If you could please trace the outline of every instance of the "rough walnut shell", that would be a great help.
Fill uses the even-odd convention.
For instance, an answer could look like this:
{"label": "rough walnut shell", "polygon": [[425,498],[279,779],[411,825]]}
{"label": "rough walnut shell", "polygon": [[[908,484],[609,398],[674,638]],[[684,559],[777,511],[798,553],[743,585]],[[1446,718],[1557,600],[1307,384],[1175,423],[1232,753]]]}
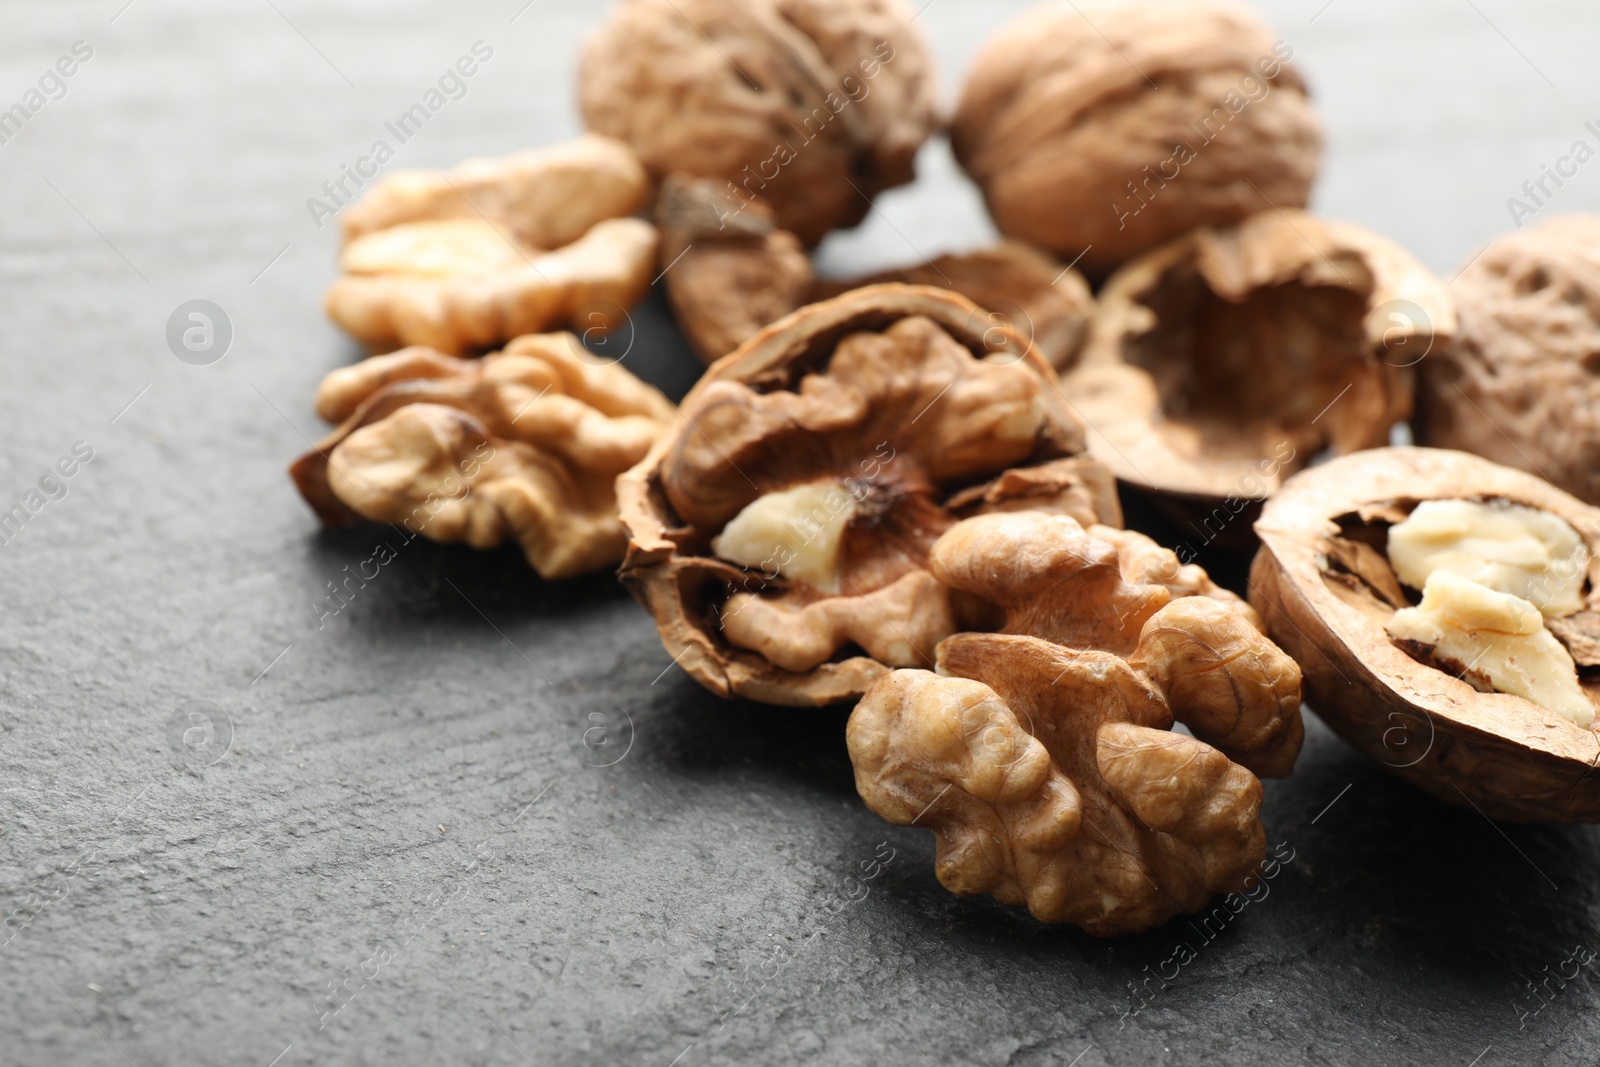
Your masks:
{"label": "rough walnut shell", "polygon": [[317,412],[340,426],[289,468],[292,478],[325,524],[342,526],[364,518],[403,527],[408,535],[489,548],[512,536],[543,578],[564,578],[611,566],[622,558],[626,537],[616,514],[615,477],[641,458],[676,412],[663,396],[616,364],[599,365],[583,355],[576,336],[560,334],[517,338],[500,353],[469,362],[416,346],[331,372],[317,392]]}
{"label": "rough walnut shell", "polygon": [[[1440,800],[1505,820],[1600,821],[1600,737],[1518,696],[1480,692],[1466,681],[1418,661],[1393,643],[1383,627],[1406,601],[1385,555],[1387,526],[1404,520],[1416,503],[1431,499],[1501,499],[1550,512],[1574,526],[1591,552],[1586,598],[1590,611],[1600,606],[1600,512],[1531,475],[1456,451],[1408,448],[1365,451],[1309,469],[1293,478],[1266,506],[1256,528],[1262,542],[1251,575],[1251,601],[1266,622],[1268,634],[1304,668],[1307,704],[1353,745]],[[1580,613],[1577,635],[1552,618],[1550,629],[1580,655],[1584,632],[1592,644],[1595,617]],[[1581,678],[1592,699],[1600,698],[1600,679]]]}
{"label": "rough walnut shell", "polygon": [[884,271],[853,279],[817,279],[800,240],[779,228],[771,211],[762,201],[734,204],[715,182],[672,174],[663,181],[656,219],[662,234],[661,262],[668,294],[681,329],[705,362],[710,363],[732,351],[770,323],[802,306],[868,285],[896,282],[945,288],[963,294],[1029,340],[1057,370],[1073,364],[1087,339],[1094,300],[1082,275],[1021,242],[1007,241],[974,252],[942,255],[921,265]]}
{"label": "rough walnut shell", "polygon": [[1247,531],[1256,506],[1286,478],[1325,451],[1340,454],[1387,444],[1393,425],[1411,411],[1413,365],[1456,330],[1455,307],[1447,287],[1398,246],[1359,227],[1295,212],[1268,211],[1227,229],[1202,228],[1123,267],[1102,289],[1087,348],[1079,365],[1063,377],[1063,386],[1089,427],[1090,451],[1114,470],[1120,481],[1197,524]]}
{"label": "rough walnut shell", "polygon": [[934,128],[936,87],[931,57],[902,0],[622,0],[588,42],[580,68],[580,105],[589,128],[629,143],[657,179],[676,170],[719,180],[742,200],[761,197],[773,205],[781,227],[812,247],[831,230],[860,222],[878,192],[913,180],[915,154]]}
{"label": "rough walnut shell", "polygon": [[1000,231],[1081,261],[1090,276],[1101,276],[1132,257],[1201,225],[1229,225],[1266,208],[1305,208],[1319,164],[1322,135],[1299,73],[1285,61],[1293,53],[1244,8],[1209,4],[1085,7],[1061,1],[1033,7],[994,34],[975,60],[954,119],[951,137],[957,156],[981,188]]}
{"label": "rough walnut shell", "polygon": [[625,144],[589,134],[572,142],[497,159],[474,159],[449,172],[402,172],[386,178],[343,214],[342,226],[348,242],[340,260],[346,273],[327,290],[325,308],[333,321],[376,352],[420,344],[458,356],[480,351],[519,336],[564,327],[611,329],[649,289],[659,242],[654,226],[629,216],[648,201],[652,188],[648,175]]}
{"label": "rough walnut shell", "polygon": [[[957,894],[990,893],[1003,903],[1025,903],[1041,921],[1074,923],[1101,937],[1136,932],[1202,907],[1217,892],[1242,890],[1262,860],[1261,787],[1254,773],[1287,775],[1302,743],[1299,668],[1259,632],[1249,609],[1139,534],[1083,528],[1068,517],[1023,513],[972,518],[952,528],[934,545],[930,568],[940,580],[1006,608],[1004,633],[953,635],[939,645],[937,672],[897,670],[870,689],[851,716],[847,734],[858,790],[870,808],[893,823],[928,827],[938,839],[937,874]],[[1176,718],[1191,727],[1194,738],[1169,732]]]}
{"label": "rough walnut shell", "polygon": [[1600,215],[1557,217],[1536,227],[1498,238],[1452,285],[1461,311],[1461,329],[1453,344],[1441,345],[1419,367],[1417,439],[1420,444],[1469,451],[1509,466],[1531,471],[1591,504],[1600,504]]}
{"label": "rough walnut shell", "polygon": [[[926,573],[926,550],[945,528],[967,515],[1024,508],[1066,513],[1086,523],[1121,523],[1112,481],[1101,466],[1081,455],[1083,429],[1053,385],[1054,375],[1022,338],[989,322],[977,305],[945,290],[889,284],[864,288],[802,309],[767,328],[713,367],[683,402],[681,423],[617,483],[621,512],[632,539],[620,576],[654,616],[668,652],[688,673],[714,692],[781,704],[816,705],[855,698],[890,669],[885,661],[931,665],[933,644],[956,629],[969,609]],[[848,479],[861,490],[861,503],[843,538],[838,596],[714,557],[710,542],[742,508],[760,497],[821,478]],[[741,647],[729,640],[728,625],[740,626]],[[811,665],[785,670],[770,657]],[[765,653],[751,648],[765,635],[773,644]]]}

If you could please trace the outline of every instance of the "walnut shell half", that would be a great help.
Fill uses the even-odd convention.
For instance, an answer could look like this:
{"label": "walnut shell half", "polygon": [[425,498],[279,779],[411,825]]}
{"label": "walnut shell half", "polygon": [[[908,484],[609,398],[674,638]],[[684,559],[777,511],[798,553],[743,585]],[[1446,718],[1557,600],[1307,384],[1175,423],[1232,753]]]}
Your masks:
{"label": "walnut shell half", "polygon": [[[782,704],[813,705],[855,698],[893,666],[930,666],[935,644],[983,609],[956,597],[927,572],[928,547],[956,520],[971,514],[1022,509],[1060,512],[1087,522],[1121,523],[1113,485],[1103,467],[1082,455],[1082,426],[1066,406],[1047,364],[1019,335],[991,324],[978,306],[945,290],[889,284],[859,289],[788,315],[712,366],[682,404],[680,423],[617,483],[621,512],[632,539],[620,577],[654,615],[667,650],[690,675],[715,692]],[[752,559],[751,545],[770,553]]]}
{"label": "walnut shell half", "polygon": [[650,223],[629,216],[647,202],[652,189],[649,177],[625,144],[588,134],[570,142],[497,159],[476,159],[444,172],[403,172],[387,177],[344,213],[342,223],[347,242],[340,260],[345,274],[328,289],[324,305],[333,321],[376,352],[419,344],[457,356],[478,352],[519,336],[569,326],[586,330],[615,328],[649,288],[659,243]]}
{"label": "walnut shell half", "polygon": [[1248,9],[1230,5],[1137,3],[1114,8],[1056,1],[1031,8],[995,33],[975,60],[955,116],[951,136],[957,156],[981,188],[1000,231],[1080,261],[1091,276],[1100,277],[1127,260],[1201,225],[1228,225],[1269,207],[1305,208],[1320,159],[1322,136],[1301,77],[1287,61],[1293,50],[1273,37]]}
{"label": "walnut shell half", "polygon": [[877,192],[912,181],[916,152],[934,128],[936,87],[930,55],[902,0],[621,0],[587,44],[579,73],[580,105],[589,128],[629,143],[657,179],[676,170],[716,180],[744,200],[760,197],[774,206],[780,226],[813,247],[832,229],[860,222]]}
{"label": "walnut shell half", "polygon": [[1075,362],[1087,338],[1094,301],[1084,276],[1028,245],[1008,240],[972,252],[942,255],[917,266],[892,269],[853,279],[817,279],[800,239],[779,228],[771,210],[762,201],[737,202],[712,181],[674,174],[663,180],[656,220],[662,234],[661,263],[666,286],[678,324],[707,364],[729,353],[768,324],[804,305],[868,285],[895,282],[946,288],[966,296],[990,312],[990,318],[1025,336],[1055,368],[1064,368]]}
{"label": "walnut shell half", "polygon": [[289,468],[292,478],[326,525],[346,525],[362,519],[390,523],[407,535],[489,548],[512,536],[542,578],[564,578],[604,568],[621,560],[626,539],[616,514],[615,477],[638,461],[674,416],[674,408],[663,396],[618,365],[594,363],[572,334],[525,336],[482,360],[467,361],[417,346],[331,372],[317,392],[317,412],[340,426]]}
{"label": "walnut shell half", "polygon": [[[893,823],[925,826],[938,837],[937,876],[954,893],[991,893],[1003,903],[1025,903],[1042,922],[1072,922],[1101,937],[1145,930],[1181,912],[1198,910],[1217,892],[1243,890],[1262,859],[1261,786],[1253,773],[1287,775],[1301,746],[1300,669],[1257,629],[1253,612],[1139,534],[1080,525],[1067,516],[1021,513],[970,518],[949,530],[932,548],[931,569],[939,580],[1004,607],[1007,622],[1001,634],[955,634],[938,645],[937,672],[898,670],[871,688],[851,716],[847,734],[858,790],[870,808]],[[1169,732],[1176,719],[1191,727],[1193,738]]]}
{"label": "walnut shell half", "polygon": [[1457,329],[1449,289],[1397,245],[1358,227],[1297,212],[1268,212],[1226,229],[1202,228],[1125,266],[1103,288],[1084,357],[1062,384],[1089,426],[1090,449],[1124,483],[1213,534],[1211,524],[1246,531],[1257,507],[1286,478],[1326,451],[1336,455],[1387,444],[1393,425],[1411,412],[1413,365]]}
{"label": "walnut shell half", "polygon": [[[1251,574],[1251,602],[1265,621],[1269,635],[1295,658],[1304,671],[1307,704],[1354,746],[1438,799],[1504,820],[1600,821],[1600,735],[1515,695],[1481,691],[1456,674],[1424,664],[1392,641],[1384,627],[1408,601],[1385,554],[1387,529],[1425,500],[1507,501],[1551,513],[1575,528],[1589,550],[1584,612],[1550,621],[1550,629],[1571,648],[1578,663],[1600,664],[1593,654],[1600,594],[1600,512],[1531,475],[1457,451],[1386,447],[1337,459],[1296,475],[1268,502],[1256,527],[1262,543]],[[1592,700],[1600,700],[1600,679],[1586,669],[1579,678]]]}
{"label": "walnut shell half", "polygon": [[1600,216],[1563,216],[1497,239],[1452,284],[1461,313],[1460,335],[1419,365],[1418,415],[1414,427],[1419,444],[1470,451],[1505,465],[1530,471],[1592,504],[1600,504]]}

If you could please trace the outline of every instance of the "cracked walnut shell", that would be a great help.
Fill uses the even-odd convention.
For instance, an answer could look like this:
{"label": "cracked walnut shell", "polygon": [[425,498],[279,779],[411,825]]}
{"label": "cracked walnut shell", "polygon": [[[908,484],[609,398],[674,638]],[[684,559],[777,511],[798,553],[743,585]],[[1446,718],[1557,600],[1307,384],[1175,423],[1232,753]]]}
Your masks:
{"label": "cracked walnut shell", "polygon": [[1248,9],[1231,5],[1138,3],[1112,8],[1054,1],[1029,9],[993,35],[975,60],[953,121],[952,142],[958,158],[980,187],[1000,231],[1080,262],[1087,273],[1098,278],[1135,256],[1201,225],[1227,226],[1268,208],[1305,208],[1321,157],[1322,134],[1299,73],[1288,63],[1293,49],[1273,37]]}
{"label": "cracked walnut shell", "polygon": [[501,352],[470,362],[423,347],[412,347],[331,372],[317,391],[318,414],[341,425],[289,469],[299,489],[326,525],[345,525],[361,519],[388,523],[439,542],[464,542],[482,550],[514,538],[542,578],[565,578],[611,566],[620,560],[627,540],[616,514],[615,477],[642,457],[676,412],[663,396],[616,364],[595,364],[571,334],[518,337]]}
{"label": "cracked walnut shell", "polygon": [[[1258,631],[1252,611],[1139,534],[1080,525],[1067,516],[1017,513],[973,518],[952,527],[932,548],[930,568],[940,582],[1003,607],[1006,623],[999,633],[959,633],[940,642],[935,672],[896,670],[869,690],[850,717],[847,738],[858,790],[870,808],[893,824],[928,827],[937,836],[937,877],[956,894],[990,893],[1003,904],[1024,904],[1041,921],[1073,923],[1100,937],[1137,932],[1203,907],[1215,893],[1243,890],[1264,856],[1259,775],[1287,775],[1303,741],[1299,667]],[[1176,720],[1190,727],[1192,738],[1170,731]]]}
{"label": "cracked walnut shell", "polygon": [[341,217],[347,242],[340,259],[345,274],[328,289],[324,305],[333,321],[376,352],[420,344],[457,356],[475,353],[517,337],[566,326],[603,330],[615,327],[649,288],[659,241],[653,225],[628,216],[646,204],[652,189],[647,174],[625,145],[604,137],[588,136],[566,143],[497,159],[472,160],[449,172],[402,172],[384,179]]}
{"label": "cracked walnut shell", "polygon": [[1202,228],[1123,267],[1102,288],[1085,355],[1062,384],[1090,428],[1090,451],[1114,470],[1121,483],[1191,522],[1210,540],[1224,531],[1245,535],[1261,500],[1322,452],[1338,455],[1388,444],[1392,426],[1410,413],[1415,363],[1456,331],[1454,303],[1446,286],[1397,245],[1358,227],[1297,212],[1265,212],[1226,229]]}
{"label": "cracked walnut shell", "polygon": [[782,318],[711,368],[682,404],[683,421],[618,483],[621,512],[632,539],[620,576],[653,614],[668,652],[690,675],[715,692],[780,704],[815,705],[854,698],[894,666],[929,666],[937,642],[988,608],[954,595],[927,572],[927,550],[945,529],[967,515],[1023,509],[1061,512],[1087,523],[1121,521],[1113,487],[1103,468],[1082,456],[1082,428],[1054,385],[1053,372],[1022,338],[989,322],[981,308],[946,290],[890,284],[856,290]]}
{"label": "cracked walnut shell", "polygon": [[804,305],[868,285],[896,282],[945,288],[962,294],[990,312],[990,318],[1025,336],[1056,369],[1074,363],[1087,336],[1094,301],[1083,277],[1035,249],[1011,240],[971,252],[942,255],[917,266],[889,270],[854,279],[818,279],[799,239],[778,227],[769,207],[759,201],[738,205],[714,182],[674,174],[664,180],[656,218],[662,234],[661,267],[677,323],[705,362],[713,362],[756,334],[764,326]]}
{"label": "cracked walnut shell", "polygon": [[[1487,691],[1473,664],[1426,663],[1430,652],[1385,631],[1415,603],[1385,552],[1396,552],[1391,533],[1429,501],[1477,501],[1509,514],[1526,507],[1563,521],[1583,541],[1582,605],[1550,605],[1546,625],[1577,663],[1580,684],[1593,704],[1600,699],[1600,512],[1536,477],[1462,452],[1421,448],[1387,448],[1356,453],[1304,471],[1289,481],[1266,505],[1256,527],[1262,543],[1251,574],[1251,601],[1266,622],[1268,633],[1304,667],[1307,704],[1353,746],[1440,800],[1504,820],[1600,821],[1600,733],[1510,692]],[[1520,600],[1533,630],[1538,628],[1538,609]],[[1434,588],[1443,571],[1432,572],[1429,595],[1449,591]]]}
{"label": "cracked walnut shell", "polygon": [[587,44],[580,67],[580,104],[588,128],[629,143],[656,179],[675,171],[716,179],[743,201],[759,197],[773,205],[780,227],[813,247],[831,230],[860,223],[878,192],[912,181],[916,152],[934,129],[936,85],[929,53],[903,0],[621,0]]}
{"label": "cracked walnut shell", "polygon": [[1452,284],[1462,314],[1459,336],[1419,365],[1418,416],[1415,427],[1418,444],[1475,452],[1501,464],[1530,471],[1591,504],[1600,504],[1600,215],[1559,217],[1495,240]]}

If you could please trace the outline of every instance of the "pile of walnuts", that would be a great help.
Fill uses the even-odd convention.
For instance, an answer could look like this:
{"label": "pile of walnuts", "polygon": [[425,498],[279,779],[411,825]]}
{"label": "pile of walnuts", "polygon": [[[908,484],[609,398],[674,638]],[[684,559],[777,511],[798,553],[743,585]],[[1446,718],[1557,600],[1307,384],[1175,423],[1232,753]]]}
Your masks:
{"label": "pile of walnuts", "polygon": [[[323,522],[385,521],[414,535],[486,548],[511,540],[546,580],[612,569],[649,611],[674,662],[714,694],[800,708],[854,700],[846,740],[861,798],[885,820],[934,832],[939,881],[1105,937],[1144,930],[1249,886],[1264,861],[1261,778],[1288,775],[1302,745],[1301,684],[1336,728],[1374,756],[1374,711],[1441,717],[1453,745],[1403,773],[1448,801],[1454,792],[1506,817],[1600,818],[1600,797],[1584,785],[1600,750],[1588,716],[1535,730],[1525,698],[1439,677],[1438,658],[1385,636],[1390,616],[1418,605],[1383,554],[1385,532],[1430,500],[1541,512],[1600,553],[1600,513],[1536,478],[1454,453],[1382,449],[1412,416],[1419,441],[1488,454],[1600,504],[1600,428],[1571,398],[1600,396],[1600,222],[1563,219],[1495,244],[1451,288],[1383,236],[1307,212],[1324,138],[1292,50],[1247,9],[1225,2],[1087,7],[1050,0],[1011,20],[982,45],[948,119],[928,46],[905,0],[616,0],[582,51],[577,96],[588,133],[564,144],[385,178],[342,215],[341,270],[325,309],[373,357],[327,374],[315,410],[336,427],[290,470]],[[866,219],[878,195],[913,181],[919,151],[943,134],[1000,231],[998,242],[857,278],[819,277],[811,252],[832,233]],[[654,283],[707,371],[678,406],[603,353]],[[1252,525],[1266,507],[1249,603],[1211,580],[1187,542],[1176,552],[1123,525],[1123,499],[1157,524],[1182,521],[1210,548],[1255,551]],[[1565,643],[1584,692],[1599,694],[1600,596],[1588,578],[1543,641]],[[1534,590],[1548,566],[1529,539],[1464,531],[1438,554],[1492,573],[1514,565]]]}

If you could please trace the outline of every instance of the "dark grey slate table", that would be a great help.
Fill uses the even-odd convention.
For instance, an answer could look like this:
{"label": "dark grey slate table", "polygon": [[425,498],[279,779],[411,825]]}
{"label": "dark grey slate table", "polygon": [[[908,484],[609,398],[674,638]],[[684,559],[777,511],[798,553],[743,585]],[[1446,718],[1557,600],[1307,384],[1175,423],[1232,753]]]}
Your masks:
{"label": "dark grey slate table", "polygon": [[[883,826],[855,798],[837,712],[804,713],[717,702],[671,665],[645,616],[608,577],[543,585],[510,553],[409,544],[337,614],[324,616],[326,585],[373,554],[382,529],[321,533],[282,470],[322,430],[309,405],[319,377],[357,354],[318,311],[333,259],[332,230],[315,226],[305,203],[479,40],[494,56],[401,152],[394,166],[439,166],[573,134],[573,51],[599,7],[573,1],[11,0],[0,9],[0,105],[9,107],[75,46],[91,53],[0,153],[0,511],[22,501],[75,445],[93,453],[0,551],[0,1062],[8,1064],[790,1064],[1570,1064],[1600,1057],[1594,969],[1565,962],[1600,939],[1600,837],[1590,828],[1500,826],[1420,797],[1315,723],[1295,777],[1266,787],[1269,842],[1289,857],[1262,898],[1216,934],[1179,922],[1140,937],[1104,943],[938,887],[927,835]],[[1505,201],[1600,119],[1600,18],[1584,0],[1276,0],[1267,10],[1315,82],[1331,136],[1319,207],[1390,233],[1446,274],[1511,222]],[[935,143],[918,187],[885,197],[869,224],[823,250],[830,268],[872,268],[979,243],[989,234],[978,202]],[[922,14],[952,85],[978,38],[1016,3],[934,0]],[[679,396],[698,370],[656,300],[641,311],[628,365]],[[232,349],[210,367],[177,361],[164,340],[169,315],[191,299],[214,300],[232,322]],[[1600,163],[1590,163],[1545,210],[1600,208]]]}

